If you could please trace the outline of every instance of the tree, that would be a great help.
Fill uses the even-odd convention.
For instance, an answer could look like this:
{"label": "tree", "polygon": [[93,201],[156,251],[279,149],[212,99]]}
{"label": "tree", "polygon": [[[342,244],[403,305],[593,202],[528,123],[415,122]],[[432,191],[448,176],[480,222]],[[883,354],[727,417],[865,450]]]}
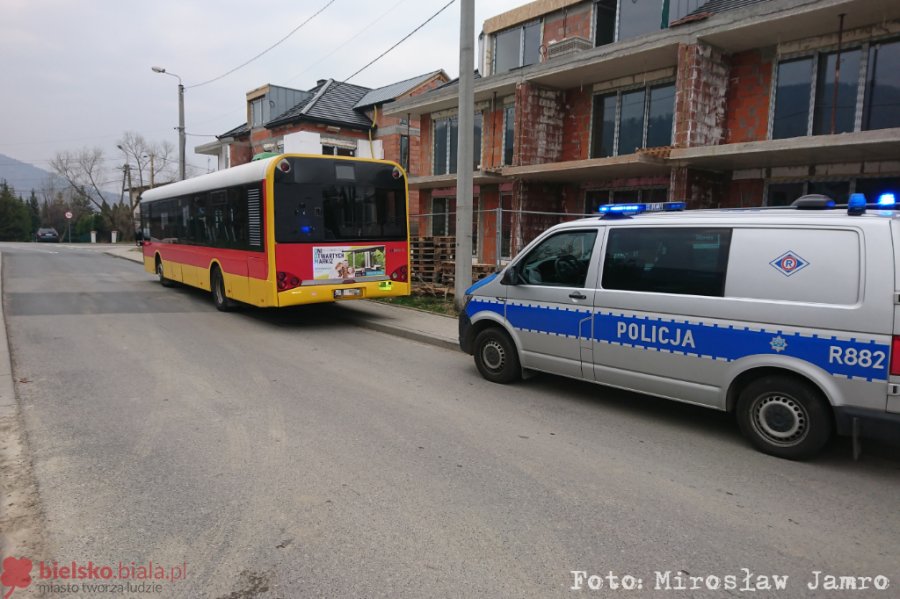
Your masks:
{"label": "tree", "polygon": [[104,201],[100,186],[104,179],[103,161],[104,161],[103,151],[98,148],[91,149],[85,148],[76,152],[58,152],[51,161],[51,166],[57,174],[66,180],[76,196],[85,198],[99,210],[102,215]]}
{"label": "tree", "polygon": [[19,197],[15,195],[14,191],[3,179],[0,183],[0,241],[26,241],[30,238],[31,220],[27,206]]}
{"label": "tree", "polygon": [[28,209],[31,222],[31,233],[34,234],[41,225],[40,206],[35,192],[33,188],[28,201]]}
{"label": "tree", "polygon": [[[175,175],[174,170],[175,162],[170,158],[174,153],[174,148],[170,142],[153,143],[149,142],[139,133],[125,132],[122,138],[118,141],[117,146],[126,156],[126,164],[131,165],[132,185],[140,189],[146,186],[153,186],[174,180]],[[136,193],[131,200],[131,208],[135,208],[137,197]]]}

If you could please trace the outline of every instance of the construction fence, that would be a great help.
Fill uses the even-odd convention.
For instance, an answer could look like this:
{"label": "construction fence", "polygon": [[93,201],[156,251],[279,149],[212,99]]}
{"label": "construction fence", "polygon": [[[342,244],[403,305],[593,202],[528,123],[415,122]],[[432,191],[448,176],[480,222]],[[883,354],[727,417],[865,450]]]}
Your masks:
{"label": "construction fence", "polygon": [[[590,214],[496,209],[473,211],[472,245],[473,257],[473,281],[479,280],[498,270],[535,238],[553,225],[597,214]],[[453,287],[455,276],[456,229],[456,211],[410,214],[411,238],[412,282],[436,286]]]}

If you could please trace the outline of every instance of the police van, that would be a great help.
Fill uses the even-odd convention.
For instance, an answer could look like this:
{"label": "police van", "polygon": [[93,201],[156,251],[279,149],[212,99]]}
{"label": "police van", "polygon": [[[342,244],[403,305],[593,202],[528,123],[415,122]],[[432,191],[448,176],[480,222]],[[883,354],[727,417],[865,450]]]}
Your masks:
{"label": "police van", "polygon": [[807,459],[820,451],[835,433],[900,440],[900,217],[886,206],[894,200],[887,194],[874,205],[855,193],[846,207],[838,208],[825,196],[805,196],[786,209],[703,210],[683,212],[683,203],[616,205],[600,207],[604,214],[554,226],[532,242],[502,271],[469,287],[459,325],[461,349],[474,356],[477,369],[489,382],[510,383],[529,371],[542,371],[735,413],[742,433],[762,452],[790,459]]}

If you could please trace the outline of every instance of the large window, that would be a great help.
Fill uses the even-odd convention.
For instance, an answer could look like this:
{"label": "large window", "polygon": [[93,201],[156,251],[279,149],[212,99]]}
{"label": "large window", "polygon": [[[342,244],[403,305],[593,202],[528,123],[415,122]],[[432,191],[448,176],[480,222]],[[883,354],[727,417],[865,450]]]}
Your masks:
{"label": "large window", "polygon": [[610,229],[603,269],[602,284],[604,289],[710,296],[723,296],[725,287],[727,262],[732,230],[721,228],[644,228],[624,227]]}
{"label": "large window", "polygon": [[896,127],[900,127],[900,80],[896,77],[900,64],[900,41],[892,40],[841,50],[839,61],[837,51],[819,52],[811,55],[783,60],[777,65],[774,112],[772,118],[772,138],[776,139]]}
{"label": "large window", "polygon": [[[458,116],[454,116],[434,120],[434,138],[433,155],[434,159],[433,174],[438,175],[452,174],[457,172],[458,136]],[[477,170],[481,164],[482,124],[482,113],[474,114],[473,167]]]}
{"label": "large window", "polygon": [[674,107],[674,83],[660,85],[599,95],[594,97],[592,144],[591,154],[592,158],[629,154],[640,148],[671,145]]}
{"label": "large window", "polygon": [[495,38],[492,73],[497,74],[504,73],[512,69],[537,63],[540,59],[541,31],[541,21],[535,21],[496,33]]}

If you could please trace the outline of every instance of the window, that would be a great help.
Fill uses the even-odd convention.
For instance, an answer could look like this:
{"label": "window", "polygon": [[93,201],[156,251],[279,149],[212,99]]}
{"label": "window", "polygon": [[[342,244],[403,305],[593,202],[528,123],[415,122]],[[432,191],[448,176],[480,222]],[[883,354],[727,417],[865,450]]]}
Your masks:
{"label": "window", "polygon": [[400,135],[400,148],[399,150],[400,154],[399,158],[400,164],[405,171],[409,172],[409,136],[405,135]]}
{"label": "window", "polygon": [[789,205],[798,198],[807,194],[822,194],[832,199],[838,204],[847,204],[851,193],[863,193],[869,202],[876,202],[882,194],[892,194],[900,198],[900,178],[856,178],[858,179],[828,180],[821,180],[769,183],[767,187],[767,197],[766,206],[784,206]]}
{"label": "window", "polygon": [[900,127],[900,78],[896,77],[900,70],[900,39],[887,43],[874,44],[869,48],[868,63],[868,75],[866,83],[866,97],[864,109],[864,119],[863,128],[867,130]]}
{"label": "window", "polygon": [[789,206],[795,200],[805,194],[804,183],[778,183],[768,185],[768,193],[766,205],[771,206]]}
{"label": "window", "polygon": [[787,61],[779,63],[777,71],[777,80],[774,115],[772,138],[777,139],[795,137],[806,135],[808,124],[810,90],[812,83],[812,59],[807,58],[797,60]]}
{"label": "window", "polygon": [[440,197],[432,199],[432,236],[454,236],[456,223],[455,212],[455,198]]}
{"label": "window", "polygon": [[262,251],[262,232],[260,194],[260,184],[252,184],[232,187],[153,202],[142,208],[142,217],[147,219],[150,238],[174,243]]}
{"label": "window", "polygon": [[347,156],[351,157],[355,156],[355,150],[348,148],[341,147],[332,145],[322,145],[322,155],[328,155]]}
{"label": "window", "polygon": [[900,126],[900,87],[896,74],[900,66],[900,40],[891,40],[842,50],[839,63],[837,52],[819,52],[813,55],[781,61],[778,65],[774,109],[772,119],[772,139],[880,129]]}
{"label": "window", "polygon": [[513,165],[514,156],[515,108],[514,104],[504,108],[504,128],[503,151],[503,165]]}
{"label": "window", "polygon": [[595,47],[655,32],[682,18],[706,3],[708,0],[594,0],[594,17]]}
{"label": "window", "polygon": [[264,125],[263,105],[264,107],[265,96],[250,101],[250,127],[258,127]]}
{"label": "window", "polygon": [[619,7],[618,32],[618,40],[628,39],[660,30],[662,12],[662,2],[658,0],[625,0],[620,2]]}
{"label": "window", "polygon": [[527,24],[511,28],[497,33],[495,37],[493,73],[498,74],[506,72],[512,69],[537,63],[540,59],[541,31],[541,21],[534,21]]}
{"label": "window", "polygon": [[[458,139],[458,116],[434,120],[434,140],[433,155],[434,159],[433,174],[437,175],[452,174],[457,172]],[[477,112],[474,116],[473,163],[473,168],[478,169],[481,163],[482,123],[482,114]]]}
{"label": "window", "polygon": [[813,135],[849,132],[853,131],[856,111],[857,91],[860,69],[860,49],[854,49],[840,53],[840,76],[836,96],[838,104],[834,105],[837,53],[822,54],[819,60],[816,90],[813,129]]}
{"label": "window", "polygon": [[597,230],[558,233],[546,239],[533,248],[524,259],[517,264],[516,271],[521,280],[526,284],[547,286],[584,287],[591,256],[597,235]]}
{"label": "window", "polygon": [[675,94],[673,84],[667,84],[600,95],[594,97],[592,148],[591,157],[595,158],[629,154],[640,148],[671,145]]}
{"label": "window", "polygon": [[723,296],[725,287],[726,269],[732,230],[723,228],[637,228],[613,228],[609,233],[603,269],[602,284],[604,289],[710,296]]}

